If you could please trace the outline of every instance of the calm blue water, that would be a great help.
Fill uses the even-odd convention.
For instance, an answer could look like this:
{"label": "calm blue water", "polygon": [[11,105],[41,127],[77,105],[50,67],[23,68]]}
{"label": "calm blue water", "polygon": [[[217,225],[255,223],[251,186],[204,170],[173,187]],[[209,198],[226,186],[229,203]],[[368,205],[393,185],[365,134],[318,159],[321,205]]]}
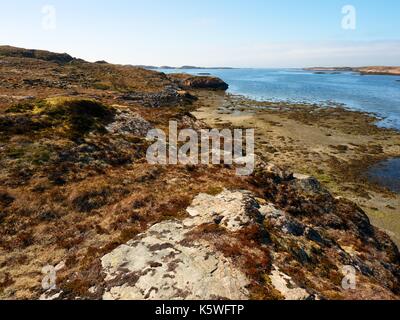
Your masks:
{"label": "calm blue water", "polygon": [[[242,95],[259,100],[289,101],[296,102],[321,103],[337,103],[342,104],[352,109],[374,113],[384,119],[377,124],[381,126],[395,128],[400,130],[400,80],[400,76],[364,76],[354,73],[326,74],[317,74],[299,69],[242,69],[224,70],[208,69],[206,70],[184,70],[184,72],[192,74],[209,73],[222,79],[230,85],[229,92]],[[182,70],[160,70],[166,73],[177,72],[182,73]]]}
{"label": "calm blue water", "polygon": [[400,193],[400,158],[394,158],[392,159],[386,160],[370,168],[368,175],[370,179],[380,184],[385,186],[389,189],[396,193]]}

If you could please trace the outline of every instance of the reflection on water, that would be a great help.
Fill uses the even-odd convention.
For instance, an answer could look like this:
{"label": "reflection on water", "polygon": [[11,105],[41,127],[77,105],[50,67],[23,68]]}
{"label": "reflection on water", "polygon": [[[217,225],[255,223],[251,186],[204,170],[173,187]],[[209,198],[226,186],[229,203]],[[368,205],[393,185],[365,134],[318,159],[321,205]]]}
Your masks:
{"label": "reflection on water", "polygon": [[369,170],[368,175],[371,180],[387,188],[396,193],[400,193],[400,158],[394,158],[382,162],[374,166]]}

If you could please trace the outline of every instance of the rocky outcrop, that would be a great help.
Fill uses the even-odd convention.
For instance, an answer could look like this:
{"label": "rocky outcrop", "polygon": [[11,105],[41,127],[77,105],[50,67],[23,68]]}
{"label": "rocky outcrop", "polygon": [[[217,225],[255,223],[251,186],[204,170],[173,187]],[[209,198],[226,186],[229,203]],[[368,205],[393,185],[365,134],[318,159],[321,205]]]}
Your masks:
{"label": "rocky outcrop", "polygon": [[181,101],[181,97],[178,93],[178,88],[171,87],[167,87],[161,92],[154,93],[132,92],[121,95],[118,99],[119,100],[125,103],[128,103],[132,102],[138,104],[144,105],[145,107],[154,108],[166,107],[171,106],[177,104]]}
{"label": "rocky outcrop", "polygon": [[260,206],[249,192],[241,191],[233,192],[225,191],[216,196],[205,194],[198,195],[194,200],[191,206],[187,208],[187,211],[191,217],[191,219],[187,220],[187,224],[197,226],[215,221],[220,226],[232,232],[238,231],[242,229],[246,226],[262,219],[262,214],[256,209]]}
{"label": "rocky outcrop", "polygon": [[247,277],[232,261],[216,250],[214,244],[202,239],[191,239],[191,233],[204,224],[217,224],[231,232],[238,231],[251,224],[258,223],[252,209],[256,210],[257,204],[250,193],[225,191],[216,197],[201,193],[187,210],[190,217],[182,221],[168,221],[157,224],[125,245],[120,246],[102,259],[103,270],[106,274],[107,290],[104,295],[103,299],[230,299],[236,300],[249,298],[247,287],[250,283]]}
{"label": "rocky outcrop", "polygon": [[[128,243],[119,247],[102,258],[103,271],[106,275],[104,299],[250,299],[254,298],[295,300],[340,298],[345,299],[395,299],[399,289],[399,252],[387,236],[371,226],[365,214],[353,204],[345,200],[335,199],[314,178],[301,175],[288,174],[274,166],[267,165],[263,168],[266,185],[270,179],[279,188],[286,188],[287,201],[303,205],[303,212],[287,210],[279,201],[258,198],[249,191],[224,191],[217,195],[199,194],[187,209],[188,217],[181,221],[173,220],[157,224]],[[349,289],[342,284],[346,278],[345,267],[355,271],[356,289]],[[319,204],[313,202],[313,197],[325,200]]]}
{"label": "rocky outcrop", "polygon": [[112,134],[133,134],[133,135],[145,137],[150,130],[153,129],[153,126],[139,115],[131,111],[127,108],[122,109],[118,109],[114,117],[114,121],[109,124],[106,128],[107,131]]}
{"label": "rocky outcrop", "polygon": [[220,79],[215,77],[203,76],[196,76],[198,77],[193,77],[186,79],[183,83],[183,87],[187,88],[196,89],[207,89],[222,90],[226,90],[229,88],[228,84],[223,81]]}
{"label": "rocky outcrop", "polygon": [[176,221],[171,221],[157,224],[136,239],[118,248],[111,253],[102,258],[103,269],[106,274],[107,289],[103,297],[105,299],[141,300],[146,299],[212,299],[221,298],[238,300],[246,298],[248,294],[246,288],[248,281],[245,275],[220,253],[215,251],[211,244],[204,241],[185,242],[185,234],[192,230],[184,222]]}
{"label": "rocky outcrop", "polygon": [[169,74],[170,79],[174,81],[181,87],[187,90],[190,89],[202,89],[221,90],[226,91],[230,86],[222,80],[216,77],[208,76],[193,76],[186,74]]}
{"label": "rocky outcrop", "polygon": [[324,188],[323,187],[318,180],[313,177],[305,175],[299,174],[294,174],[293,177],[295,178],[292,182],[296,189],[300,190],[304,193],[312,194],[316,194],[329,195],[329,191]]}

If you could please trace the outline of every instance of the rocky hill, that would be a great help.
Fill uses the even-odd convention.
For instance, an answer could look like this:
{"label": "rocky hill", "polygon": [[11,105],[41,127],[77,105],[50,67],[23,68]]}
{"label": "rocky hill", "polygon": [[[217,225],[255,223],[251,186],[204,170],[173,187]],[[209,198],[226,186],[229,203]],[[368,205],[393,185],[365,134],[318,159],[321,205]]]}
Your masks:
{"label": "rocky hill", "polygon": [[29,58],[47,61],[54,62],[62,64],[68,63],[73,61],[77,59],[75,59],[69,55],[65,53],[61,54],[42,50],[27,49],[17,48],[9,46],[0,46],[0,57],[10,57]]}
{"label": "rocky hill", "polygon": [[[254,175],[247,177],[236,176],[234,166],[154,166],[147,163],[145,157],[149,142],[144,138],[151,128],[167,129],[170,120],[178,121],[180,128],[202,129],[207,126],[192,115],[199,102],[195,103],[197,94],[220,90],[222,100],[227,85],[218,79],[206,77],[171,76],[137,67],[88,62],[48,52],[1,47],[0,55],[0,299],[317,299],[398,299],[400,295],[399,250],[386,234],[373,226],[364,212],[349,200],[335,197],[314,178],[293,173],[269,163],[259,155]],[[46,266],[58,267],[55,287],[42,287],[46,275]],[[354,269],[357,281],[354,289],[343,286],[349,266]]]}

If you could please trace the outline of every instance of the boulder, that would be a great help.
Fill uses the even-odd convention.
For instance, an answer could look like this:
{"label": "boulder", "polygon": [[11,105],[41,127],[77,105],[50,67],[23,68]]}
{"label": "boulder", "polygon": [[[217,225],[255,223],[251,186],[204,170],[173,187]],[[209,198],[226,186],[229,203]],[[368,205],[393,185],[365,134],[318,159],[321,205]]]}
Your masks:
{"label": "boulder", "polygon": [[289,170],[287,168],[283,168],[276,165],[272,163],[267,162],[263,159],[256,155],[255,160],[255,175],[264,179],[271,179],[277,182],[285,181],[289,181],[293,180],[293,173]]}
{"label": "boulder", "polygon": [[182,88],[186,90],[195,89],[202,89],[221,90],[226,91],[229,87],[229,85],[219,78],[210,76],[194,76],[187,74],[170,74],[169,78]]}
{"label": "boulder", "polygon": [[274,228],[278,231],[288,235],[292,235],[297,237],[304,236],[305,227],[302,223],[298,221],[285,212],[281,210],[275,208],[272,204],[267,204],[269,205],[262,206],[260,210],[264,216],[266,221],[268,222],[270,226]]}
{"label": "boulder", "polygon": [[306,194],[313,194],[328,195],[329,191],[325,189],[317,179],[311,176],[309,176],[301,174],[295,174],[293,175],[294,179],[292,183],[295,188],[300,191]]}
{"label": "boulder", "polygon": [[221,194],[214,196],[203,194],[198,195],[187,210],[190,216],[182,221],[175,220],[163,222],[155,225],[145,232],[126,244],[117,248],[102,258],[103,271],[106,275],[106,290],[102,298],[115,300],[138,299],[221,299],[240,300],[249,298],[247,287],[251,281],[232,260],[216,250],[214,244],[201,239],[192,241],[189,234],[204,224],[214,224],[230,232],[236,232],[251,224],[259,224],[263,217],[260,211],[261,207],[250,192],[240,191],[233,192],[225,190]]}
{"label": "boulder", "polygon": [[138,136],[145,137],[147,134],[153,127],[149,122],[144,119],[138,114],[133,112],[128,109],[124,109],[122,110],[118,110],[114,117],[114,121],[109,124],[106,128],[107,131],[112,134],[130,134]]}
{"label": "boulder", "polygon": [[196,77],[192,77],[185,80],[182,83],[185,88],[196,89],[203,89],[226,90],[229,88],[229,85],[222,80],[216,77],[204,76],[198,76]]}
{"label": "boulder", "polygon": [[179,95],[178,91],[181,91],[175,86],[166,86],[162,91],[146,93],[147,92],[131,92],[125,93],[118,97],[118,100],[129,104],[133,103],[142,105],[149,108],[157,108],[174,106],[184,100],[187,100],[187,96],[186,98],[182,96],[182,91]]}

